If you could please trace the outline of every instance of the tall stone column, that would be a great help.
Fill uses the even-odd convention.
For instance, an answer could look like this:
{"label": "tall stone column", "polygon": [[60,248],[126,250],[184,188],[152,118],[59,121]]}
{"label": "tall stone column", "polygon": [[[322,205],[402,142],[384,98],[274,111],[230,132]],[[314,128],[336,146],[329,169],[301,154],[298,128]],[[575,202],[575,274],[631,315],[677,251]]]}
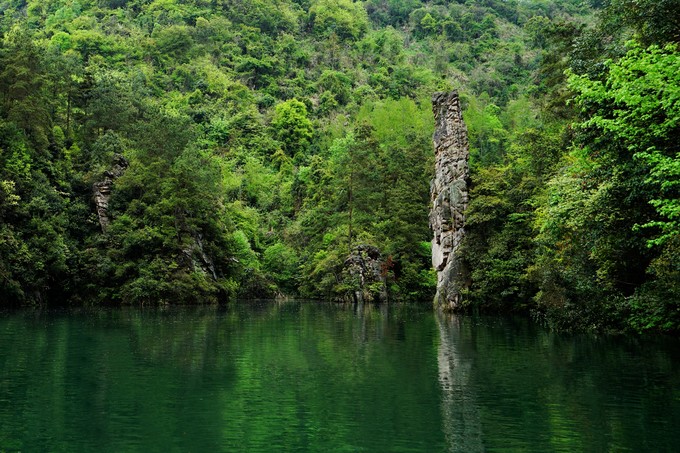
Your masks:
{"label": "tall stone column", "polygon": [[461,290],[467,286],[467,275],[459,249],[464,235],[465,213],[468,204],[469,152],[467,129],[463,120],[458,93],[454,91],[449,93],[440,92],[434,94],[432,99],[435,122],[435,130],[433,139],[435,155],[435,175],[431,183],[431,208],[429,218],[430,226],[433,232],[432,249],[432,262],[438,277],[435,304],[447,310],[454,310],[461,305]]}

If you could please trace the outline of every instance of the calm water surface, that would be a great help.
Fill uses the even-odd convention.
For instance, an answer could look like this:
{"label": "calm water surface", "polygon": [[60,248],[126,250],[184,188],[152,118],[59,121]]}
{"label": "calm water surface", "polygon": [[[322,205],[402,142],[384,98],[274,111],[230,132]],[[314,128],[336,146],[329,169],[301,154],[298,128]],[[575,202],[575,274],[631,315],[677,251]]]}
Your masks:
{"label": "calm water surface", "polygon": [[680,451],[680,342],[674,339],[561,335],[548,332],[522,319],[443,317],[416,306],[358,307],[308,303],[266,303],[214,308],[129,309],[52,312],[23,311],[0,314],[0,451],[206,452],[237,451],[407,452],[544,451],[630,452]]}

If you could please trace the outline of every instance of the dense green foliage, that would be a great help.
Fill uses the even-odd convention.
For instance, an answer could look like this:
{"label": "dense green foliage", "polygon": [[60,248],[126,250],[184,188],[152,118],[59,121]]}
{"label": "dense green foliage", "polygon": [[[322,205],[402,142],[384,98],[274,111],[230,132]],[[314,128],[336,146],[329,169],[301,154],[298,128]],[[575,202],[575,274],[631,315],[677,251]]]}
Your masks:
{"label": "dense green foliage", "polygon": [[[595,328],[673,330],[680,328],[679,176],[680,65],[677,26],[659,11],[677,10],[678,2],[638,2],[611,0],[592,27],[579,29],[548,25],[549,50],[572,47],[561,60],[547,54],[539,72],[546,75],[540,101],[545,116],[541,124],[528,127],[510,140],[509,151],[496,165],[482,165],[475,175],[469,215],[471,233],[467,242],[474,282],[470,292],[469,305],[498,309],[518,309],[517,300],[539,317],[560,328]],[[647,8],[643,15],[638,8]]]}
{"label": "dense green foliage", "polygon": [[[466,245],[473,279],[467,306],[507,310],[528,309],[552,324],[567,327],[631,326],[638,329],[675,329],[679,324],[678,290],[678,106],[677,0],[539,1],[304,0],[182,1],[0,0],[0,300],[3,304],[87,302],[137,303],[198,302],[281,295],[342,298],[353,293],[356,284],[345,278],[343,264],[355,245],[376,245],[384,258],[383,272],[391,299],[430,299],[435,284],[429,262],[428,191],[432,170],[430,94],[437,90],[459,89],[470,133],[473,186]],[[92,191],[108,180],[111,188],[104,222],[98,215]],[[112,169],[124,161],[121,176]]]}

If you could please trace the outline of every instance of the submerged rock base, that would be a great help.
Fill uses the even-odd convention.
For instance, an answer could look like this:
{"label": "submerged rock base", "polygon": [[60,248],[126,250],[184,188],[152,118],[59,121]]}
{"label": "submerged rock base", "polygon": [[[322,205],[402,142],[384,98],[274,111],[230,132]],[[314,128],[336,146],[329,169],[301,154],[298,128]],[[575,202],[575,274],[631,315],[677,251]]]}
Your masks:
{"label": "submerged rock base", "polygon": [[468,204],[469,152],[467,129],[463,120],[458,93],[454,91],[449,93],[434,93],[432,100],[436,126],[433,139],[435,155],[435,175],[431,183],[431,208],[429,217],[430,227],[433,231],[432,248],[432,262],[438,277],[435,304],[445,309],[455,310],[461,303],[461,291],[468,286],[466,270],[459,249],[464,235],[465,213]]}

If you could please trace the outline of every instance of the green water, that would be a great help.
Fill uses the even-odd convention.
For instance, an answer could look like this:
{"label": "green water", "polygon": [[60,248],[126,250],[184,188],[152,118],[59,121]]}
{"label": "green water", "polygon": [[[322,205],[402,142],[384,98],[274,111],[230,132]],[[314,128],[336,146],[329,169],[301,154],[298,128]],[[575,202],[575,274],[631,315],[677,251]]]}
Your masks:
{"label": "green water", "polygon": [[558,335],[539,328],[524,320],[507,318],[447,318],[435,315],[425,307],[401,306],[376,308],[307,303],[268,304],[214,308],[128,309],[51,312],[24,311],[0,314],[0,451],[195,452],[246,451],[394,452],[481,451],[622,451],[680,451],[680,342],[672,339]]}

